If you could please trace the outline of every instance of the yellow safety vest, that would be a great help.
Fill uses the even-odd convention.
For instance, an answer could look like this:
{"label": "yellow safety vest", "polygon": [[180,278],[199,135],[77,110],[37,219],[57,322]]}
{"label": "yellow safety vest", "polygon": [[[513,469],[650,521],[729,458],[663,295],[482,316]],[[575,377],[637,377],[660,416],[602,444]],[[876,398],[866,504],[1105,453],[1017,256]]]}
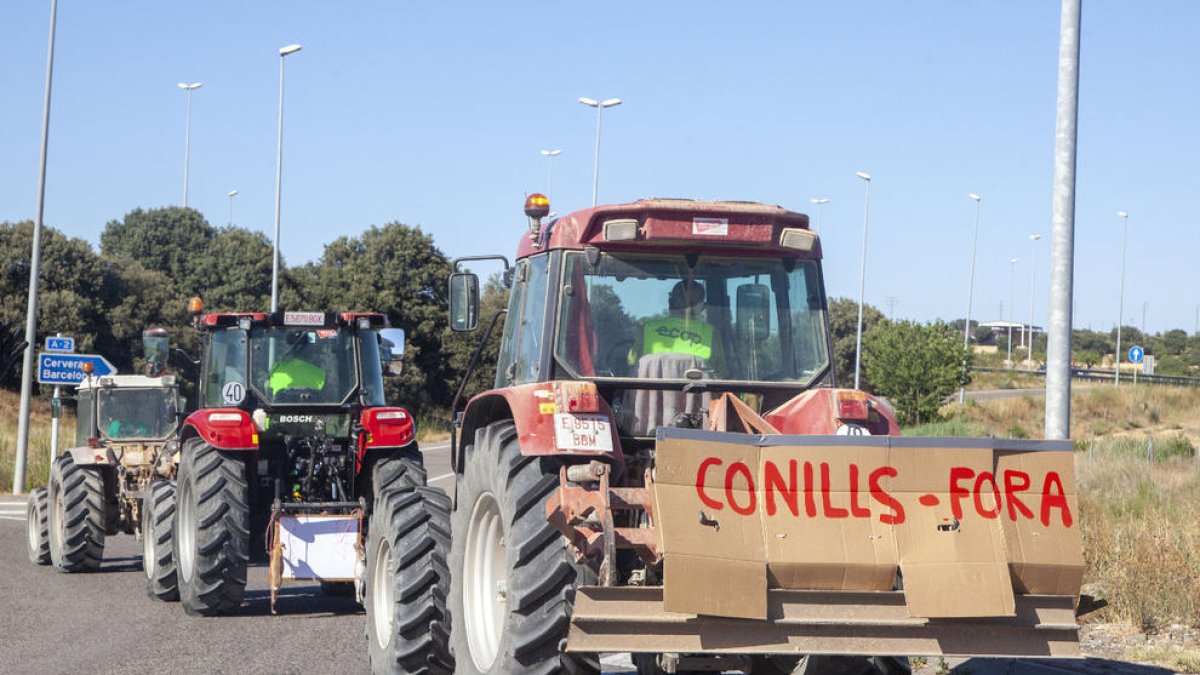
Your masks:
{"label": "yellow safety vest", "polygon": [[288,388],[321,390],[324,386],[325,380],[325,374],[323,370],[301,359],[290,359],[277,363],[272,369],[269,382],[272,395]]}
{"label": "yellow safety vest", "polygon": [[714,329],[710,324],[701,319],[688,320],[680,317],[667,317],[648,321],[644,328],[643,350],[645,354],[671,353],[692,355],[706,360],[711,359],[714,335]]}

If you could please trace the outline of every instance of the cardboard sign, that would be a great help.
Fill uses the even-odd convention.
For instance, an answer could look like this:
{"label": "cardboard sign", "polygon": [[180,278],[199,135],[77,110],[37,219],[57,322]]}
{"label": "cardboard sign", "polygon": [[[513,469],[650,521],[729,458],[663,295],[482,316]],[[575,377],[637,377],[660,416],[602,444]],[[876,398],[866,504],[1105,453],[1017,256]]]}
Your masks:
{"label": "cardboard sign", "polygon": [[823,436],[761,436],[660,428],[657,443],[654,490],[659,549],[664,555],[664,601],[667,611],[765,619],[767,589],[888,591],[903,587],[909,612],[914,617],[1012,616],[1015,593],[1077,596],[1082,578],[1082,559],[1071,443],[969,439]]}
{"label": "cardboard sign", "polygon": [[276,537],[282,552],[281,580],[353,580],[357,559],[355,547],[358,541],[359,520],[357,516],[315,515],[299,515],[279,517]]}

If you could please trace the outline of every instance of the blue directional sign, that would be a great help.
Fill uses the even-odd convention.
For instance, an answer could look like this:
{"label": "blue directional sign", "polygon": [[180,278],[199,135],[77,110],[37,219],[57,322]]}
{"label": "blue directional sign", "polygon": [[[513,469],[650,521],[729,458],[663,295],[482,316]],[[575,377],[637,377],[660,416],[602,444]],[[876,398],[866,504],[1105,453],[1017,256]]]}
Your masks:
{"label": "blue directional sign", "polygon": [[37,371],[37,381],[42,384],[65,385],[74,385],[82,382],[85,376],[83,369],[83,363],[91,363],[93,367],[93,375],[98,376],[114,374],[118,371],[113,365],[101,356],[88,354],[71,354],[44,352],[38,354]]}
{"label": "blue directional sign", "polygon": [[75,350],[75,341],[73,337],[64,336],[46,337],[45,350],[48,352],[73,353]]}
{"label": "blue directional sign", "polygon": [[1131,346],[1128,352],[1128,358],[1131,363],[1140,363],[1143,361],[1144,353],[1144,349],[1140,346]]}

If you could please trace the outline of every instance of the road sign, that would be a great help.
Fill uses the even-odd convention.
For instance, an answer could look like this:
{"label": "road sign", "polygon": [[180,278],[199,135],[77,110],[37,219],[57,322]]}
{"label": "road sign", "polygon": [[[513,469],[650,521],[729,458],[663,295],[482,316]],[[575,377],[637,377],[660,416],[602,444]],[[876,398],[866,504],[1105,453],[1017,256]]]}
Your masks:
{"label": "road sign", "polygon": [[88,354],[69,354],[44,352],[38,354],[37,373],[37,381],[42,384],[67,385],[74,385],[82,382],[85,376],[82,367],[84,363],[91,363],[94,369],[92,374],[98,376],[114,374],[118,371],[113,365],[101,356]]}
{"label": "road sign", "polygon": [[1144,354],[1144,349],[1140,346],[1136,346],[1129,347],[1128,356],[1130,363],[1138,363],[1142,362]]}
{"label": "road sign", "polygon": [[45,344],[45,351],[49,352],[72,353],[75,351],[75,341],[73,337],[63,336],[47,337]]}

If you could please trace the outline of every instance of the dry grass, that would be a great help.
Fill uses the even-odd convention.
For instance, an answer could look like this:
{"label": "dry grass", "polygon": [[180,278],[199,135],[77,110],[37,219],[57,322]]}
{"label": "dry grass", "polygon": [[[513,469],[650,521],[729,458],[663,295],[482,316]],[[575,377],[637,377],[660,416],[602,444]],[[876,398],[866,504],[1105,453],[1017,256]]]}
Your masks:
{"label": "dry grass", "polygon": [[[36,398],[32,401],[29,440],[29,450],[26,467],[26,491],[46,485],[49,471],[50,428],[51,424],[50,407],[47,400]],[[19,405],[19,394],[0,389],[0,490],[7,492],[12,489],[15,466]],[[60,430],[60,447],[66,447],[74,435],[74,417],[65,409]]]}
{"label": "dry grass", "polygon": [[1156,645],[1135,647],[1127,651],[1123,658],[1129,661],[1158,664],[1179,673],[1200,673],[1200,653],[1197,649],[1178,645]]}

